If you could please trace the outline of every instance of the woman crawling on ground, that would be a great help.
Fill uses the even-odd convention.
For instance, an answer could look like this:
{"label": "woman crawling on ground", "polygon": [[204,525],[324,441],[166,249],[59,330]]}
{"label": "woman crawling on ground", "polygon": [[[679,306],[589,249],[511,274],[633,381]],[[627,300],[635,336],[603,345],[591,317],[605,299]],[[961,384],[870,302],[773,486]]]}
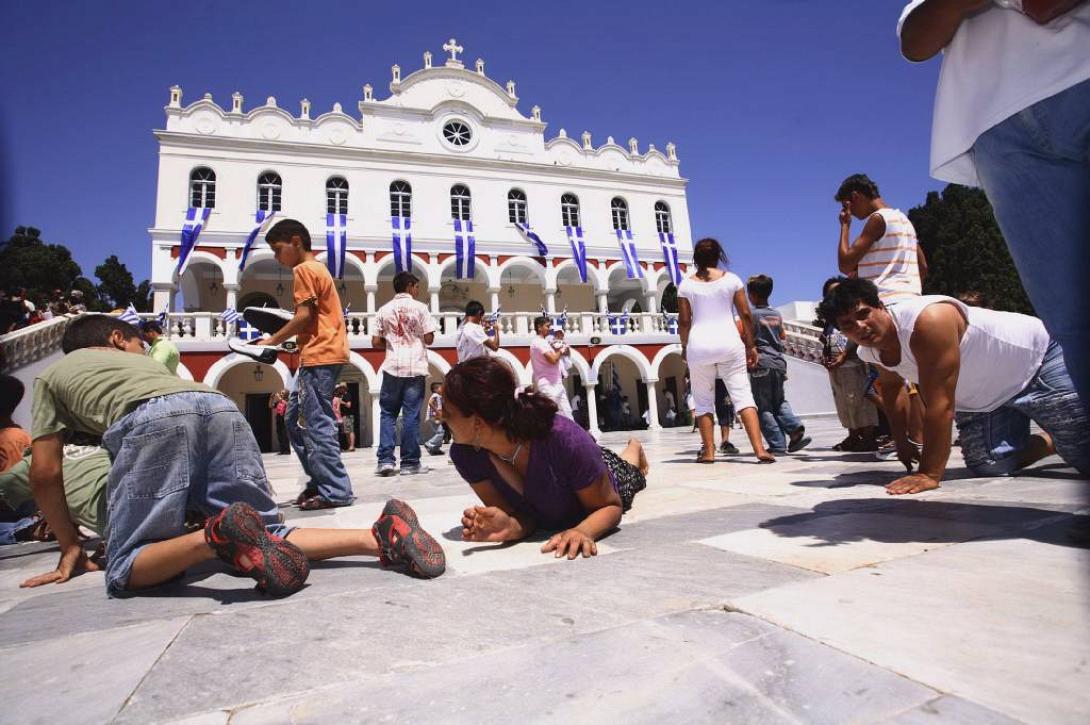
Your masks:
{"label": "woman crawling on ground", "polygon": [[557,406],[550,400],[531,391],[518,391],[515,376],[508,364],[495,358],[476,358],[455,365],[446,376],[444,386],[444,421],[454,437],[449,456],[460,474],[471,486],[484,504],[463,511],[463,538],[468,541],[505,542],[522,540],[539,528],[558,531],[542,547],[542,552],[555,552],[556,557],[594,556],[597,552],[596,541],[616,527],[638,491],[646,486],[647,461],[641,443],[633,438],[619,455],[597,445],[591,435],[569,418],[557,415]]}

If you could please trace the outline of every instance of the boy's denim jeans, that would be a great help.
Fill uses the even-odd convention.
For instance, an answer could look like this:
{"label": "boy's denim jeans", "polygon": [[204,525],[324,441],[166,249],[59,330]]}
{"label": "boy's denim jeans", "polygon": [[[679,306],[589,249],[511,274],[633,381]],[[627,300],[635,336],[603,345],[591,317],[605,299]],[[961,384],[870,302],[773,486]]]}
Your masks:
{"label": "boy's denim jeans", "polygon": [[803,426],[802,422],[794,413],[784,394],[785,372],[769,369],[758,369],[750,372],[752,390],[758,413],[761,430],[768,444],[769,449],[782,452],[787,450],[786,436]]}
{"label": "boy's denim jeans", "polygon": [[425,376],[396,377],[384,372],[382,378],[379,403],[380,407],[380,432],[377,459],[379,465],[388,464],[396,464],[394,453],[396,438],[396,422],[399,414],[402,414],[401,448],[401,466],[410,466],[419,464],[421,455],[419,441],[420,413],[425,391]]}
{"label": "boy's denim jeans", "polygon": [[329,365],[302,367],[298,371],[285,414],[291,444],[309,480],[307,487],[316,490],[321,498],[336,505],[348,505],[354,500],[352,484],[341,458],[337,424],[334,418],[332,403],[333,391],[342,365]]}
{"label": "boy's denim jeans", "polygon": [[260,513],[271,533],[283,537],[289,533],[272,498],[261,455],[249,424],[229,397],[213,392],[181,392],[148,400],[110,427],[103,436],[103,445],[109,453],[112,463],[107,486],[107,589],[113,595],[126,590],[134,560],[146,545],[185,534],[186,511],[193,510],[212,516],[235,502],[246,502]]}
{"label": "boy's denim jeans", "polygon": [[1090,410],[1090,289],[1086,276],[1090,265],[1090,79],[1032,105],[988,130],[977,139],[972,149],[977,171],[1029,297],[1052,337],[1063,347],[1067,369],[1085,407]]}

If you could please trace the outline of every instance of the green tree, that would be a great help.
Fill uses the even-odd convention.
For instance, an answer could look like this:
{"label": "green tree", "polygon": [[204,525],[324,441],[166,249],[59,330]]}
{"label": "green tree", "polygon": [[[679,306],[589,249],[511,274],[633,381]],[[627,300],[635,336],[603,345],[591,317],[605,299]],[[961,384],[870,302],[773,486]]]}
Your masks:
{"label": "green tree", "polygon": [[950,183],[941,193],[929,192],[923,205],[911,209],[908,214],[928,261],[929,272],[924,284],[924,293],[955,296],[968,291],[978,291],[985,294],[991,306],[997,309],[1032,314],[1033,309],[1025,292],[993,213],[991,206],[982,190]]}
{"label": "green tree", "polygon": [[96,290],[99,301],[108,309],[124,308],[131,304],[139,311],[150,311],[150,285],[146,279],[138,287],[126,265],[120,261],[116,255],[112,255],[95,268],[95,274],[99,281]]}
{"label": "green tree", "polygon": [[70,251],[63,245],[45,243],[40,237],[41,232],[38,228],[21,226],[16,228],[13,236],[5,243],[0,246],[0,288],[25,287],[32,299],[39,301],[46,299],[53,288],[67,292],[82,273],[79,265],[72,258]]}

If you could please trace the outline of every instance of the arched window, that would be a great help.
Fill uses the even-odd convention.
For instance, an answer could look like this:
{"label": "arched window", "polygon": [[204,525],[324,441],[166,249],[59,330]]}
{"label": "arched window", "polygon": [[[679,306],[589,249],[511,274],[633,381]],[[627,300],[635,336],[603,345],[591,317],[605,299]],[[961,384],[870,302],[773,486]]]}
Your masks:
{"label": "arched window", "polygon": [[568,227],[576,227],[580,226],[580,207],[578,198],[573,194],[567,193],[562,195],[561,200],[562,225]]}
{"label": "arched window", "polygon": [[326,191],[327,195],[327,213],[340,214],[348,214],[348,199],[349,185],[345,178],[338,176],[332,176],[327,181]]}
{"label": "arched window", "polygon": [[513,224],[528,224],[527,200],[524,192],[518,189],[511,189],[508,194],[509,221]]}
{"label": "arched window", "polygon": [[266,211],[281,211],[281,198],[282,184],[281,177],[276,172],[265,172],[259,176],[257,188],[258,194],[258,209]]}
{"label": "arched window", "polygon": [[623,199],[619,197],[615,197],[611,202],[612,223],[615,230],[627,230],[630,228],[629,223],[629,214],[627,202]]}
{"label": "arched window", "polygon": [[212,169],[205,167],[197,167],[190,173],[190,206],[201,208],[215,208],[215,193],[216,175]]}
{"label": "arched window", "polygon": [[657,201],[654,207],[656,228],[659,233],[667,234],[672,232],[672,220],[669,206],[664,201]]}
{"label": "arched window", "polygon": [[459,184],[451,187],[451,211],[452,219],[471,220],[471,199],[469,189],[463,185]]}
{"label": "arched window", "polygon": [[410,185],[406,182],[398,180],[391,183],[390,190],[391,217],[411,217],[411,208],[412,190]]}

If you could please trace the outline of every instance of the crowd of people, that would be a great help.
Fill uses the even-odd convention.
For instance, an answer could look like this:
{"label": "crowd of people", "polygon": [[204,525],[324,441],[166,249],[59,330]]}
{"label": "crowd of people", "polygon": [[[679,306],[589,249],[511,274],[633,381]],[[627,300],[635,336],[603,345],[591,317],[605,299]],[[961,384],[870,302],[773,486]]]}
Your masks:
{"label": "crowd of people", "polygon": [[[922,294],[927,264],[908,216],[886,205],[875,183],[862,173],[847,178],[833,196],[840,207],[836,266],[841,274],[825,281],[818,311],[825,361],[838,415],[848,435],[834,449],[848,452],[871,451],[897,459],[907,472],[886,487],[891,494],[913,494],[940,487],[957,430],[966,467],[977,476],[1011,475],[1054,452],[1085,476],[1090,474],[1085,285],[1090,171],[1086,164],[1090,110],[1090,4],[1051,3],[1069,14],[1054,17],[1039,7],[1023,13],[979,0],[912,0],[898,25],[904,55],[917,61],[946,49],[935,114],[933,174],[984,185],[1039,318],[995,310],[969,289],[959,297]],[[32,588],[102,566],[110,595],[132,593],[169,581],[199,562],[219,558],[270,595],[289,595],[304,586],[311,560],[366,554],[421,578],[441,575],[446,555],[406,502],[391,498],[368,530],[288,527],[274,502],[253,432],[233,402],[217,390],[177,377],[177,354],[154,323],[140,329],[113,315],[86,314],[69,322],[62,341],[63,356],[34,381],[32,430],[27,434],[10,419],[25,390],[15,378],[0,379],[0,493],[10,506],[0,541],[52,536],[62,552],[56,568],[23,583]],[[480,501],[461,515],[461,537],[474,542],[518,542],[542,528],[550,533],[541,551],[569,559],[592,556],[647,484],[649,466],[640,441],[633,437],[620,452],[603,448],[577,420],[587,407],[564,392],[572,352],[554,321],[542,315],[530,351],[532,386],[521,387],[511,367],[496,355],[501,335],[477,301],[469,304],[457,338],[458,361],[425,399],[427,352],[437,330],[413,274],[403,271],[394,277],[394,298],[377,311],[372,346],[384,352],[376,476],[417,475],[430,470],[421,460],[420,425],[424,405],[435,430],[423,447],[436,456],[448,442],[450,461]],[[696,463],[714,463],[717,451],[737,453],[728,432],[738,417],[758,463],[771,463],[812,443],[785,397],[784,324],[769,302],[774,280],[763,274],[743,281],[730,271],[720,242],[707,237],[694,244],[692,273],[679,285],[679,331],[690,383],[685,403],[703,442]],[[354,429],[352,401],[337,378],[349,355],[343,310],[333,278],[315,258],[306,226],[289,218],[276,223],[264,237],[278,262],[292,270],[294,311],[286,324],[257,343],[277,347],[294,336],[300,363],[293,388],[270,397],[281,453],[293,449],[308,480],[295,503],[306,511],[351,505],[356,497],[338,445],[338,430]],[[81,529],[104,537],[104,558],[90,557],[83,547]],[[17,291],[3,301],[26,314],[36,309]]]}
{"label": "crowd of people", "polygon": [[83,291],[73,289],[66,293],[59,289],[54,289],[48,294],[30,295],[26,288],[18,287],[7,290],[0,290],[0,334],[4,334],[67,314],[78,314],[87,311]]}

